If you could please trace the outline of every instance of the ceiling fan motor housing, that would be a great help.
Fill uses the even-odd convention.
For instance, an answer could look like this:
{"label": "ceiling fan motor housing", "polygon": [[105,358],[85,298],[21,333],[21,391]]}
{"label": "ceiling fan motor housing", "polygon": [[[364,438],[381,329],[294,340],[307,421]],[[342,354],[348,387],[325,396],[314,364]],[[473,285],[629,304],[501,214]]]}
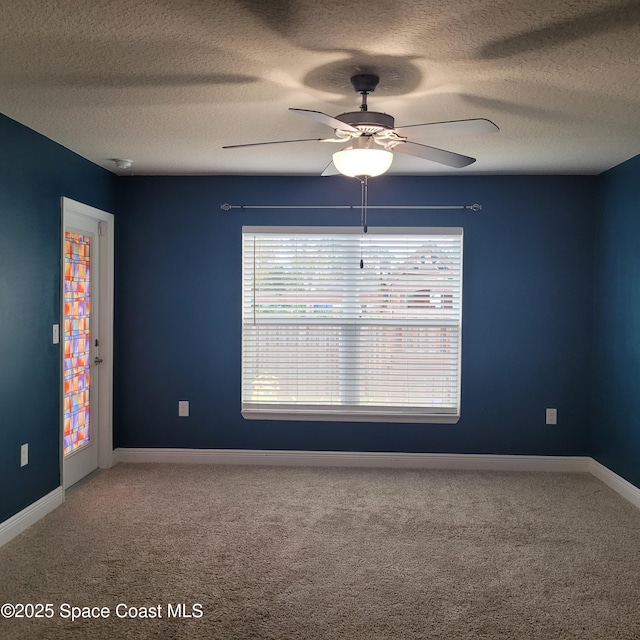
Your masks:
{"label": "ceiling fan motor housing", "polygon": [[356,112],[349,112],[338,115],[336,119],[357,128],[362,132],[366,134],[374,134],[382,130],[394,128],[394,118],[386,113],[367,111],[358,111]]}

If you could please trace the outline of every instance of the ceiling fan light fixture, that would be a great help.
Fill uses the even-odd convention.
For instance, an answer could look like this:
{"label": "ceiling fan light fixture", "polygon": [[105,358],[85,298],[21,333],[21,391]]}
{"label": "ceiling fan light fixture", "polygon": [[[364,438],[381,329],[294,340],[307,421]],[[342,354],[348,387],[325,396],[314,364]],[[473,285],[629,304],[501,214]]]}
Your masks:
{"label": "ceiling fan light fixture", "polygon": [[322,175],[332,175],[337,172],[350,177],[360,178],[364,182],[367,178],[381,175],[389,169],[396,154],[412,156],[454,168],[464,168],[475,162],[475,158],[409,140],[405,132],[409,128],[424,127],[427,131],[453,134],[458,133],[475,134],[497,132],[500,128],[488,119],[481,118],[412,124],[396,129],[394,116],[368,109],[367,96],[377,87],[379,76],[371,74],[358,74],[351,78],[354,89],[363,96],[360,110],[342,113],[334,117],[316,110],[289,108],[294,112],[333,128],[335,137],[282,140],[223,146],[224,149],[304,142],[326,142],[351,143],[347,147],[333,154],[333,162],[323,171]]}
{"label": "ceiling fan light fixture", "polygon": [[393,153],[389,150],[373,146],[373,138],[368,136],[362,136],[353,140],[352,144],[333,154],[333,162],[337,170],[344,175],[358,178],[379,176],[389,169],[393,160]]}

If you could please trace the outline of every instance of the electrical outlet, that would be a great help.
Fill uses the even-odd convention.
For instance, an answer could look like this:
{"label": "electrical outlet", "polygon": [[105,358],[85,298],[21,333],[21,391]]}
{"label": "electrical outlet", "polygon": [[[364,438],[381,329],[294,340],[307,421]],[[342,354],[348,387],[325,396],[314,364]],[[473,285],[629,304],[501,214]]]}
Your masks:
{"label": "electrical outlet", "polygon": [[189,401],[179,401],[178,406],[178,416],[181,417],[188,417],[189,415]]}
{"label": "electrical outlet", "polygon": [[23,467],[27,465],[28,463],[28,443],[24,443],[26,444],[21,445],[20,456],[20,466]]}
{"label": "electrical outlet", "polygon": [[546,411],[546,424],[549,425],[556,425],[557,423],[557,409],[555,408],[547,408]]}

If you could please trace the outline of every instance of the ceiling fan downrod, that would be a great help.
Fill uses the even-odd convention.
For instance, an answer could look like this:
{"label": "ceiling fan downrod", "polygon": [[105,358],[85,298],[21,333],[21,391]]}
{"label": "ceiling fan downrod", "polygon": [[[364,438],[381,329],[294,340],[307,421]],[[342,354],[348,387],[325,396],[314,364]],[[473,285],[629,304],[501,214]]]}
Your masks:
{"label": "ceiling fan downrod", "polygon": [[362,95],[362,102],[360,106],[360,111],[368,111],[367,98],[368,94],[374,91],[379,83],[379,76],[371,74],[359,74],[351,77],[351,82],[356,92]]}

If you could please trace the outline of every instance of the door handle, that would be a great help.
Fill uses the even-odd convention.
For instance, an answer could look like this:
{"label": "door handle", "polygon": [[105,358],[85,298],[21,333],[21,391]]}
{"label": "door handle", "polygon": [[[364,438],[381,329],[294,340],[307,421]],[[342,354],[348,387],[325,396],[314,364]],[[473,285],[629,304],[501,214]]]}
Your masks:
{"label": "door handle", "polygon": [[95,358],[94,356],[94,365],[98,365],[103,362],[103,359],[96,356]]}

